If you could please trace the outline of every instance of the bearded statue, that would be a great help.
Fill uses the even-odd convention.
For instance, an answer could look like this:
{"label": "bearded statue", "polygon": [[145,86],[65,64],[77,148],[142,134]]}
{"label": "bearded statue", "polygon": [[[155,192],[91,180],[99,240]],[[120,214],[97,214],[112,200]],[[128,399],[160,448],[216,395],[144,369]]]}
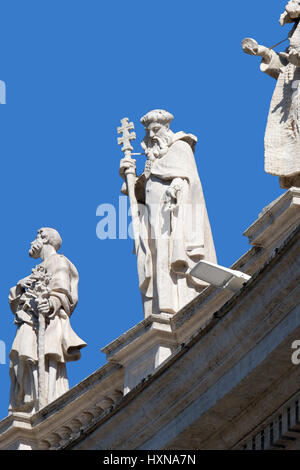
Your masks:
{"label": "bearded statue", "polygon": [[[136,178],[135,190],[137,199],[140,204],[139,237],[137,258],[138,262],[139,285],[142,296],[145,316],[163,313],[174,314],[198,295],[208,285],[203,281],[197,280],[188,274],[192,267],[202,259],[216,263],[216,255],[202,188],[194,156],[194,152],[197,141],[195,136],[181,132],[173,133],[169,128],[174,116],[165,110],[152,110],[140,119],[145,128],[146,134],[142,144],[147,160],[143,174]],[[120,176],[125,179],[126,169],[135,168],[135,161],[125,157],[120,163]]]}
{"label": "bearded statue", "polygon": [[[10,307],[14,315],[17,332],[10,353],[10,370],[11,386],[9,411],[31,413],[38,412],[40,400],[40,361],[43,361],[45,369],[45,382],[41,384],[45,395],[45,406],[67,391],[69,387],[66,370],[66,362],[77,361],[81,355],[81,349],[87,345],[73,330],[70,323],[70,318],[76,306],[78,299],[78,282],[79,278],[77,269],[65,256],[57,252],[60,248],[62,241],[58,232],[52,228],[41,228],[38,232],[36,238],[31,244],[29,256],[35,259],[41,258],[41,263],[33,269],[31,274],[18,282],[10,291],[9,298]],[[39,325],[39,318],[42,314],[45,319],[45,330],[43,340],[43,357],[39,357],[38,351]],[[43,297],[38,291],[48,293]]]}
{"label": "bearded statue", "polygon": [[281,15],[280,19],[280,23],[282,26],[288,23],[292,23],[299,19],[300,15],[300,1],[298,0],[292,0],[287,3],[284,13]]}
{"label": "bearded statue", "polygon": [[279,19],[282,26],[289,23],[294,23],[288,37],[290,45],[284,52],[276,53],[273,49],[258,44],[254,39],[248,38],[244,39],[242,46],[245,53],[262,57],[261,70],[275,79],[277,83],[271,103],[265,137],[265,172],[279,176],[281,188],[288,188],[295,186],[300,187],[300,100],[299,96],[300,74],[300,0],[291,0],[286,6],[285,11]]}

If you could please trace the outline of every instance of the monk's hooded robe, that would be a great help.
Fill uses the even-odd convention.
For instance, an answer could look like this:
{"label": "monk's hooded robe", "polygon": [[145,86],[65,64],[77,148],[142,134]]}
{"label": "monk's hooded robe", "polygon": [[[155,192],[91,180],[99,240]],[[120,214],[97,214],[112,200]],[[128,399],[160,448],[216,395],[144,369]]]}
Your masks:
{"label": "monk's hooded robe", "polygon": [[[265,170],[266,172],[280,177],[280,184],[282,188],[288,188],[292,186],[300,186],[300,79],[300,68],[290,63],[283,57],[271,50],[272,56],[271,60],[263,58],[260,69],[264,72],[277,80],[277,84],[272,99],[270,108],[265,136]],[[290,46],[300,52],[300,23],[296,23],[290,34]]]}
{"label": "monk's hooded robe", "polygon": [[[66,392],[69,388],[66,372],[66,362],[78,360],[81,356],[80,349],[86,346],[85,342],[80,339],[72,329],[69,319],[78,301],[78,284],[79,276],[76,268],[65,256],[55,253],[40,264],[52,277],[49,285],[50,297],[54,305],[54,310],[46,323],[44,347],[46,372],[46,398],[48,392],[49,358],[56,363],[56,387],[54,399]],[[27,308],[23,288],[18,285],[11,289],[9,296],[10,307],[15,316],[15,322],[18,327],[16,335],[10,354],[10,374],[11,380],[10,411],[33,411],[36,404],[38,387],[37,370],[38,357],[37,330],[33,320],[33,312]]]}
{"label": "monk's hooded robe", "polygon": [[[140,289],[142,293],[145,316],[162,312],[174,314],[199,294],[208,285],[203,281],[198,280],[189,275],[189,271],[200,260],[204,259],[216,263],[216,255],[203,193],[193,153],[197,140],[195,136],[180,132],[174,135],[167,153],[163,156],[153,161],[144,182],[143,199],[140,188],[136,193],[139,201],[145,202],[145,210],[140,210],[140,233],[137,257]],[[178,185],[180,190],[177,196],[177,206],[175,211],[170,211],[165,201],[165,192],[170,185]]]}

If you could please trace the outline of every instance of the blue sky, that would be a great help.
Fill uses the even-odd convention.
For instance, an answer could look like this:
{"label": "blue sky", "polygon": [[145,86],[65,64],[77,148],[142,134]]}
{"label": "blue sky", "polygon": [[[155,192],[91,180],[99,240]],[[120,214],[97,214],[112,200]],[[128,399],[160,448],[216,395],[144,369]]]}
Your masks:
{"label": "blue sky", "polygon": [[[205,195],[219,263],[229,267],[250,248],[243,233],[265,206],[281,194],[278,179],[264,172],[264,133],[270,101],[276,82],[259,71],[259,59],[243,55],[240,44],[244,37],[251,36],[269,47],[287,36],[290,26],[280,27],[278,19],[286,4],[284,0],[241,2],[204,2],[197,0],[155,0],[149,1],[53,0],[1,1],[0,58],[0,77],[7,85],[7,104],[0,106],[1,202],[1,228],[0,339],[7,344],[6,365],[0,365],[0,419],[7,415],[9,391],[8,353],[15,334],[15,328],[7,299],[10,287],[30,272],[35,263],[27,256],[29,244],[40,226],[51,226],[58,229],[63,239],[62,252],[77,266],[80,276],[79,303],[71,321],[73,328],[88,344],[81,361],[68,366],[70,384],[74,385],[105,363],[101,348],[143,319],[132,240],[99,240],[96,236],[96,208],[104,202],[117,205],[122,181],[118,174],[119,161],[122,156],[116,141],[116,129],[121,118],[127,116],[135,122],[137,137],[134,150],[139,153],[144,131],[138,119],[150,109],[165,108],[175,115],[172,130],[190,132],[198,136],[196,159]],[[140,170],[144,157],[138,157]]]}

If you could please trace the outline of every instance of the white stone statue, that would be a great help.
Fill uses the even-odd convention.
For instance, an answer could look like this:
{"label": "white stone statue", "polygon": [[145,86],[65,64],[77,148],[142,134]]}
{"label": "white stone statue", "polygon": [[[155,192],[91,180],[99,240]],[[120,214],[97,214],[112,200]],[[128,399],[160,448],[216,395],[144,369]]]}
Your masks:
{"label": "white stone statue", "polygon": [[271,103],[265,137],[265,171],[269,174],[280,176],[280,184],[282,188],[288,188],[292,186],[300,187],[300,97],[299,93],[300,79],[300,0],[293,0],[288,2],[285,11],[281,16],[280,21],[281,25],[288,23],[294,23],[293,27],[289,34],[290,44],[286,51],[278,54],[271,48],[259,45],[256,41],[250,38],[244,39],[242,46],[245,53],[262,57],[261,70],[277,80],[277,85]]}
{"label": "white stone statue", "polygon": [[62,243],[59,233],[54,228],[43,228],[38,231],[36,239],[31,243],[29,255],[35,259],[41,258],[42,262],[35,268],[29,276],[19,281],[17,285],[11,289],[9,296],[10,307],[15,316],[17,331],[10,354],[10,366],[11,388],[9,412],[20,411],[32,413],[54,400],[69,389],[66,371],[66,362],[78,360],[81,355],[80,349],[87,345],[77,336],[71,327],[69,318],[74,310],[78,300],[78,272],[74,265],[62,254],[57,253]]}
{"label": "white stone statue", "polygon": [[[169,127],[173,117],[169,112],[162,110],[153,110],[140,119],[146,130],[146,135],[142,143],[147,159],[144,172],[140,177],[136,177],[135,161],[131,157],[129,148],[126,144],[126,139],[119,139],[119,143],[124,144],[125,156],[120,165],[120,174],[126,181],[126,175],[135,175],[135,193],[139,206],[139,220],[136,229],[138,233],[138,240],[135,245],[138,266],[139,284],[142,295],[145,316],[162,313],[174,314],[198,295],[208,285],[203,281],[197,280],[188,274],[192,268],[200,259],[216,262],[215,250],[205,202],[194,156],[194,151],[197,140],[195,136],[183,132],[173,133]],[[123,120],[119,133],[128,131],[130,125]]]}

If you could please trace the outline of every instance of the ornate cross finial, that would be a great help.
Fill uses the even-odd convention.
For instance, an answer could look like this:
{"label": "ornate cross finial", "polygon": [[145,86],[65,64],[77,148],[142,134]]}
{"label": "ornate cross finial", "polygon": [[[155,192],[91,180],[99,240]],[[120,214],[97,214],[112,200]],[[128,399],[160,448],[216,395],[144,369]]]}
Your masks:
{"label": "ornate cross finial", "polygon": [[134,129],[134,123],[132,122],[129,123],[129,119],[124,117],[121,121],[122,126],[117,128],[118,134],[123,134],[121,135],[123,136],[118,138],[118,143],[119,145],[123,145],[122,150],[125,154],[126,156],[130,156],[131,152],[134,149],[131,145],[131,140],[135,140],[136,138],[136,134],[135,132],[129,133],[131,132],[129,131]]}

